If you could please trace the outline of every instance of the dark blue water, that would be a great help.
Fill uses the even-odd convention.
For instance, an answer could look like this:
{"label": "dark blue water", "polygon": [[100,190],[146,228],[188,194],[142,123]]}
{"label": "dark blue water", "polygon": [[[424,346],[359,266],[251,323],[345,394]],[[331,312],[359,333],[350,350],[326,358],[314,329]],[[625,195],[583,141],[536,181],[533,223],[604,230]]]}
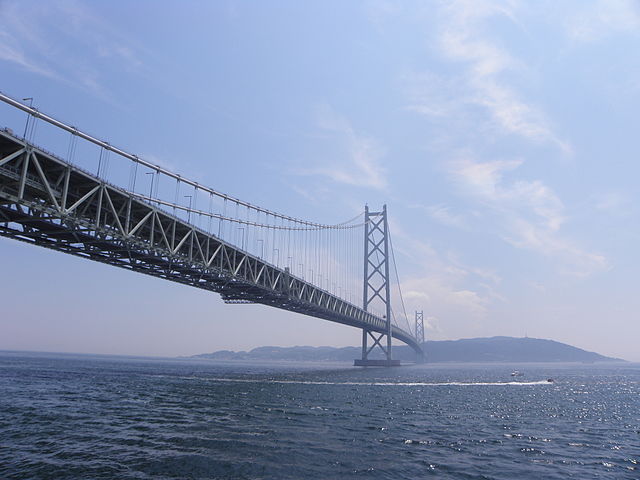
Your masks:
{"label": "dark blue water", "polygon": [[[112,479],[340,479],[344,478],[393,479],[440,478],[444,479],[589,478],[640,479],[640,366],[541,365],[497,366],[419,366],[390,369],[357,369],[349,366],[220,364],[206,361],[167,361],[130,358],[8,353],[0,353],[0,478]],[[515,385],[510,374],[515,367],[525,373]]]}

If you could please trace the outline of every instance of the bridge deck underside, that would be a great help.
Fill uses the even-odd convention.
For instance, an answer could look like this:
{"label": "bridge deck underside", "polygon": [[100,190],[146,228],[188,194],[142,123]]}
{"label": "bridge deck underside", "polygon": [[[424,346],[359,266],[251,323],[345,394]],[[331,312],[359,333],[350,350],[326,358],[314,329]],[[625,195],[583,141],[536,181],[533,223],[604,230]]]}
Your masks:
{"label": "bridge deck underside", "polygon": [[[219,293],[227,303],[259,303],[381,333],[386,329],[386,321],[366,311],[247,253],[145,201],[86,172],[5,132],[0,132],[0,235],[109,264]],[[394,327],[391,335],[420,351],[418,344],[408,332]]]}

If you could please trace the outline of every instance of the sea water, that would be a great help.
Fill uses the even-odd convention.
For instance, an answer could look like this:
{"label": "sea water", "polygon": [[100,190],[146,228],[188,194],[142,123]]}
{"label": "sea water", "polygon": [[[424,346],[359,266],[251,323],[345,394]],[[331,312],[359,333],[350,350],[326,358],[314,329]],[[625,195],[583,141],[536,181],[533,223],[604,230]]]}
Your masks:
{"label": "sea water", "polygon": [[[526,365],[422,365],[393,368],[357,368],[342,364],[277,364],[223,363],[201,360],[175,360],[0,352],[0,478],[9,479],[363,479],[546,479],[589,478],[640,479],[640,368],[639,364],[593,365],[530,364]],[[511,377],[516,368],[523,376]]]}

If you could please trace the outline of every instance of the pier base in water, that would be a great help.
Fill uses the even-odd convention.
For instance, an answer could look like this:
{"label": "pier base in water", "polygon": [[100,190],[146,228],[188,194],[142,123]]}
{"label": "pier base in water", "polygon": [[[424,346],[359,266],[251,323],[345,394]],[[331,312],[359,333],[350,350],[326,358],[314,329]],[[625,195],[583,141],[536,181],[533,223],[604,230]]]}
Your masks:
{"label": "pier base in water", "polygon": [[361,366],[368,367],[366,366],[388,367],[392,367],[401,366],[400,360],[375,359],[354,359],[354,366]]}

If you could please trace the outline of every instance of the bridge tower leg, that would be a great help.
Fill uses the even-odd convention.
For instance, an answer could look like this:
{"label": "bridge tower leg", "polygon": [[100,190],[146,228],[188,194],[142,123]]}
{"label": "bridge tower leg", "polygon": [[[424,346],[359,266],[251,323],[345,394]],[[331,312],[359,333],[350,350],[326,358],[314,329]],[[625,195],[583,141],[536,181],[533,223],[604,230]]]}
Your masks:
{"label": "bridge tower leg", "polygon": [[[424,328],[424,318],[423,311],[415,311],[415,334],[417,342],[421,345],[423,345],[425,341]],[[425,359],[424,357],[424,353],[418,353],[417,356],[417,363],[424,363]]]}
{"label": "bridge tower leg", "polygon": [[[389,261],[389,237],[386,204],[381,212],[370,212],[368,206],[365,207],[364,256],[363,309],[368,312],[370,304],[375,300],[384,307],[386,327],[384,332],[375,332],[365,328],[362,333],[362,357],[354,361],[355,366],[399,366],[401,361],[392,359],[391,312]],[[377,346],[385,353],[385,359],[368,359],[369,354]],[[373,341],[372,346],[368,346],[369,337]],[[383,343],[385,336],[387,341]]]}

